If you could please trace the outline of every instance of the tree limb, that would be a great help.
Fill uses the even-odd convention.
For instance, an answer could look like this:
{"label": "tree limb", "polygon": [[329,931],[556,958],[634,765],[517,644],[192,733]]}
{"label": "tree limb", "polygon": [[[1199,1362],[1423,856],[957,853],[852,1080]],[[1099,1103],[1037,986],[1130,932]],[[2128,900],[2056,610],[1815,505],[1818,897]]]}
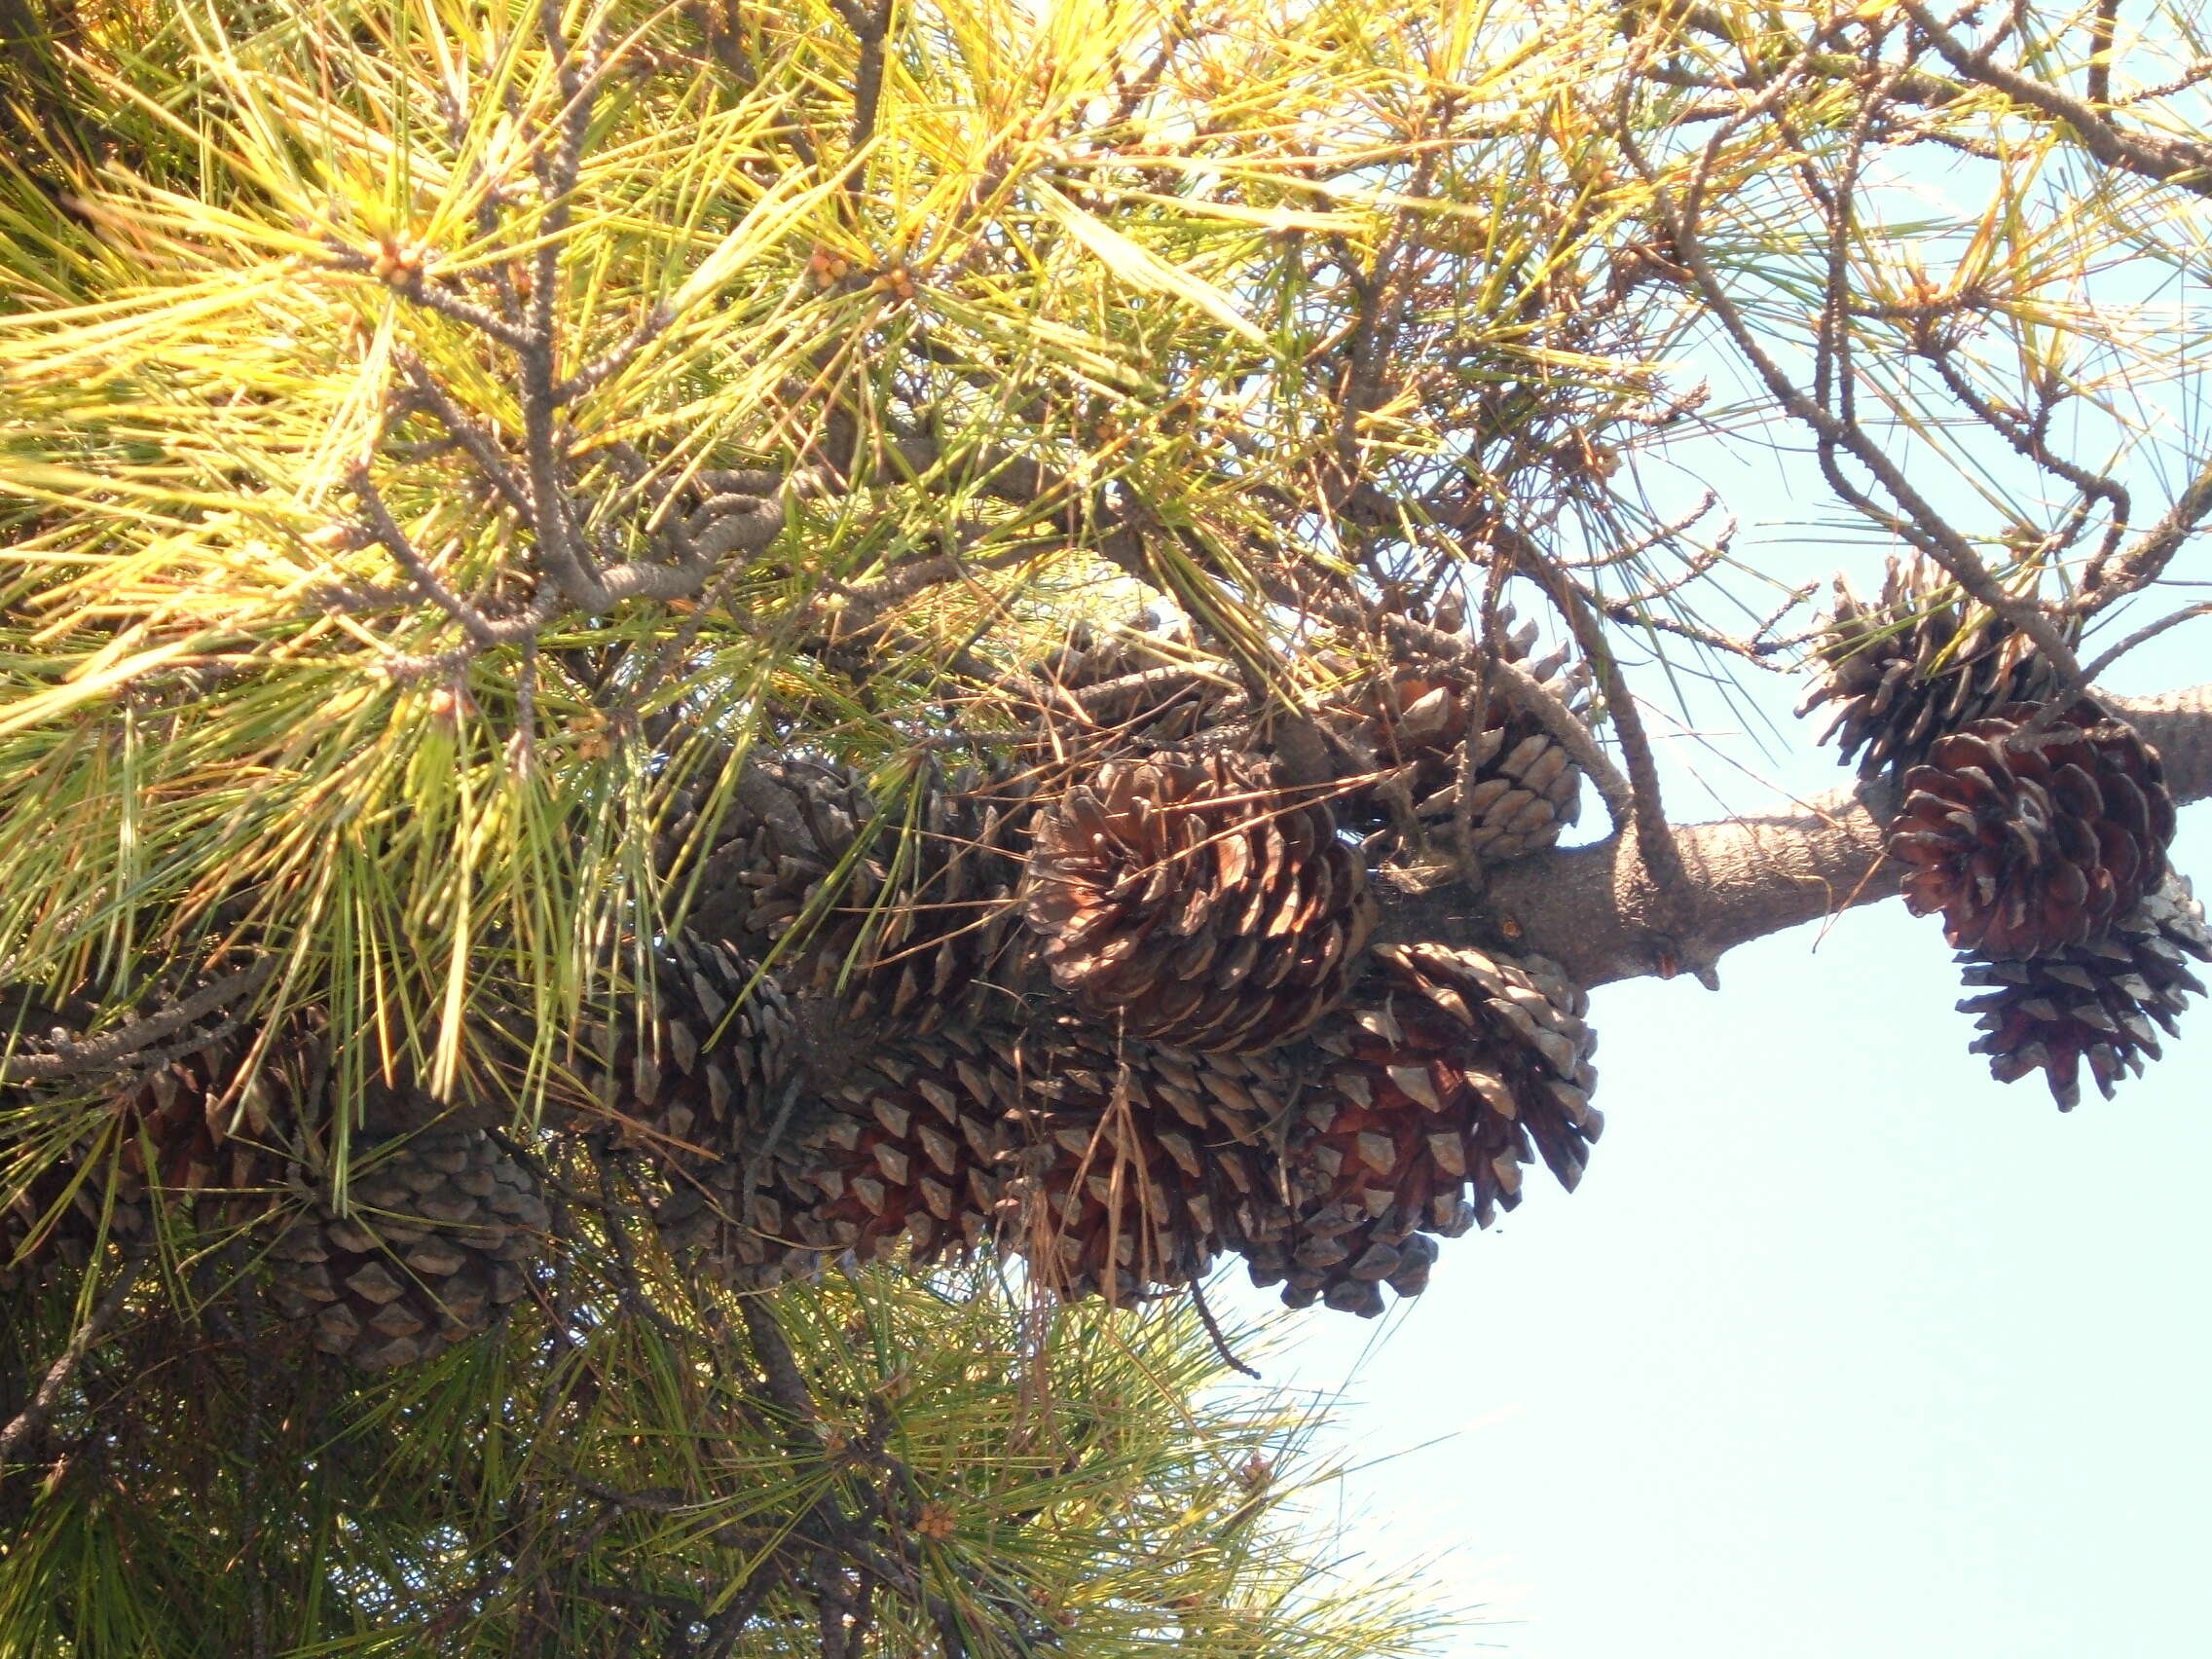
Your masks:
{"label": "tree limb", "polygon": [[[1675,827],[1684,877],[1699,894],[1695,929],[1685,937],[1668,931],[1662,895],[1637,858],[1631,830],[1594,845],[1530,856],[1493,870],[1481,903],[1486,916],[1510,923],[1518,947],[1555,959],[1578,982],[1592,986],[1628,978],[1686,972],[1708,976],[1721,953],[1749,940],[1898,894],[1901,872],[1882,850],[1902,793],[1891,780],[1877,779],[1800,805],[1796,811]],[[2152,699],[2106,698],[2158,752],[2177,803],[2212,797],[2212,682]],[[1426,895],[1386,895],[1381,938],[1474,941],[1478,920],[1463,890],[1446,888]]]}

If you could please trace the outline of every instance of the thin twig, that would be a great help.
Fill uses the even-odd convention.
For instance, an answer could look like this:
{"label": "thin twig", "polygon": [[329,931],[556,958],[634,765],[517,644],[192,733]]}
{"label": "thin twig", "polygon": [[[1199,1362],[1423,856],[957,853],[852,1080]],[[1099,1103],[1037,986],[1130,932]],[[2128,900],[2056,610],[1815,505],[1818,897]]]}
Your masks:
{"label": "thin twig", "polygon": [[[2095,658],[2083,671],[2084,683],[2091,683],[2126,654],[2154,638],[2182,623],[2201,616],[2212,615],[2212,602],[2204,602],[2185,607],[2132,633]],[[2062,693],[2054,702],[2064,702]]]}
{"label": "thin twig", "polygon": [[1619,740],[1631,793],[1630,811],[1635,826],[1638,857],[1672,913],[1665,919],[1673,931],[1686,933],[1694,926],[1697,892],[1687,876],[1663,803],[1655,757],[1639,707],[1594,611],[1573,585],[1530,545],[1520,550],[1517,566],[1547,592],[1599,681],[1606,715]]}
{"label": "thin twig", "polygon": [[[1695,276],[1698,287],[1716,320],[1782,407],[1816,434],[1824,475],[1842,498],[1876,522],[1928,554],[1971,595],[2027,634],[2062,675],[2079,676],[2079,663],[2061,632],[2039,607],[2004,590],[1966,539],[1912,484],[1885,448],[1855,422],[1845,421],[1810,397],[1782,368],[1762,344],[1717,276],[1692,227],[1685,204],[1669,190],[1625,118],[1616,124],[1616,135],[1630,161],[1653,190],[1653,200],[1678,256]],[[1874,501],[1842,475],[1836,452],[1846,451],[1876,479],[1899,509],[1893,512]]]}
{"label": "thin twig", "polygon": [[2161,135],[2123,130],[2100,113],[2091,103],[1994,61],[1990,45],[1970,51],[1918,0],[1900,0],[1900,8],[1921,27],[1938,54],[1965,79],[1997,92],[2072,129],[2091,155],[2104,165],[2175,186],[2200,196],[2212,197],[2212,147]]}
{"label": "thin twig", "polygon": [[416,353],[402,350],[394,355],[419,395],[451,435],[464,449],[480,470],[528,526],[535,522],[529,489],[492,434],[462,411]]}
{"label": "thin twig", "polygon": [[[854,115],[847,145],[848,155],[860,152],[875,134],[885,67],[885,53],[894,0],[878,0],[871,13],[854,0],[831,0],[831,5],[860,43],[860,55],[854,77]],[[848,188],[857,192],[864,181],[856,174],[849,179]]]}
{"label": "thin twig", "polygon": [[374,483],[366,463],[358,463],[349,472],[348,485],[360,502],[375,538],[407,572],[415,585],[462,628],[479,647],[488,647],[497,641],[488,619],[471,604],[449,588],[392,517]]}
{"label": "thin twig", "polygon": [[[378,279],[410,302],[479,330],[492,339],[518,350],[531,345],[530,333],[488,310],[430,283],[420,270],[399,280]],[[328,244],[331,268],[353,274],[375,276],[376,257],[333,240]]]}
{"label": "thin twig", "polygon": [[563,404],[576,401],[622,371],[674,321],[676,313],[666,302],[655,306],[628,336],[554,387],[555,402]]}
{"label": "thin twig", "polygon": [[92,1075],[110,1069],[186,1026],[251,994],[273,974],[278,959],[270,956],[147,1016],[88,1041],[55,1043],[46,1053],[14,1056],[0,1066],[0,1082],[13,1083]]}

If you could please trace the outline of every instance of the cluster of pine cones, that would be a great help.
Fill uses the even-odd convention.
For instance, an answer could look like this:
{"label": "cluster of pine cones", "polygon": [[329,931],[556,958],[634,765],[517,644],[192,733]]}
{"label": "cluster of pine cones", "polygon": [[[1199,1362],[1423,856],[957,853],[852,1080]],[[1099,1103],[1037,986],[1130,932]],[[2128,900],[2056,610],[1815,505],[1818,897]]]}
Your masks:
{"label": "cluster of pine cones", "polygon": [[500,1139],[418,1089],[370,1086],[346,1158],[334,1148],[327,1041],[316,1020],[303,1017],[273,1033],[256,1060],[254,1035],[211,1018],[113,1091],[89,1124],[81,1108],[50,1114],[66,1145],[45,1144],[37,1102],[13,1101],[0,1209],[0,1292],[56,1265],[82,1270],[103,1246],[150,1254],[158,1234],[229,1241],[239,1247],[199,1257],[210,1285],[248,1270],[265,1277],[268,1305],[310,1346],[374,1370],[414,1362],[487,1331],[527,1293],[551,1219],[535,1177]]}
{"label": "cluster of pine cones", "polygon": [[2083,1068],[2107,1099],[2120,1079],[2157,1057],[2190,995],[2204,993],[2189,962],[2212,960],[2212,939],[2189,883],[2167,861],[2177,818],[2157,756],[2131,727],[2088,697],[2059,698],[2058,677],[2031,640],[1999,614],[1973,611],[1937,573],[1893,562],[1879,599],[1864,604],[1843,586],[1817,653],[1825,675],[1800,714],[1824,702],[1836,706],[1828,732],[1864,776],[1894,775],[1904,793],[1888,850],[1903,866],[1906,903],[1918,915],[1939,914],[1973,995],[1959,1007],[1977,1015],[1981,1035],[1972,1046],[2007,1083],[2040,1069],[2062,1111],[2080,1103]]}
{"label": "cluster of pine cones", "polygon": [[[1572,1190],[1601,1132],[1583,989],[1502,936],[1480,945],[1372,941],[1379,871],[1502,861],[1551,846],[1576,815],[1582,777],[1545,726],[1481,689],[1477,639],[1440,660],[1345,671],[1313,712],[1338,781],[1298,782],[1235,674],[1174,634],[1136,630],[1105,641],[1083,637],[1010,680],[969,735],[996,725],[990,766],[949,774],[926,757],[862,771],[828,757],[723,760],[664,779],[658,853],[673,891],[692,895],[682,930],[642,947],[648,969],[622,1014],[572,1034],[547,1121],[644,1178],[659,1236],[687,1270],[749,1290],[841,1260],[935,1263],[990,1250],[1018,1260],[1039,1288],[1126,1303],[1194,1281],[1231,1255],[1287,1300],[1370,1315],[1423,1287],[1445,1238],[1513,1208],[1536,1161]],[[1891,842],[1914,911],[1942,913],[1999,1078],[2042,1070],[2063,1108],[2157,1055],[2212,947],[2199,908],[2165,858],[2175,814],[2153,751],[2090,699],[2066,698],[2029,640],[1922,572],[1897,568],[1872,605],[1843,593],[1817,651],[1846,758],[1902,787]],[[113,1088],[104,1114],[42,1110],[36,1089],[12,1089],[0,1157],[0,1276],[146,1241],[174,1225],[228,1228],[274,1308],[313,1346],[371,1369],[417,1361],[483,1332],[536,1292],[552,1243],[536,1161],[476,1114],[405,1088],[371,1088],[343,1158],[333,1145],[328,1036],[306,1014],[281,1031],[235,1030],[213,1017]],[[1589,719],[1587,674],[1563,654],[1536,658],[1531,629],[1503,634],[1503,650],[1566,708]],[[18,1053],[85,1023],[85,1010],[14,1009]]]}
{"label": "cluster of pine cones", "polygon": [[[1233,674],[1170,630],[1133,630],[1104,641],[1085,631],[1020,676],[999,710],[1012,727],[992,771],[879,773],[871,790],[852,768],[813,759],[753,764],[741,792],[711,771],[693,781],[664,831],[664,862],[698,875],[689,934],[663,951],[653,1029],[607,1041],[592,1088],[668,1173],[662,1235],[731,1284],[761,1285],[843,1254],[929,1263],[989,1247],[1022,1259],[1031,1281],[1064,1295],[1129,1301],[1194,1280],[1233,1254],[1287,1300],[1372,1314],[1425,1284],[1436,1243],[1518,1203],[1525,1168],[1539,1158],[1571,1189],[1600,1131],[1584,994],[1550,963],[1494,946],[1372,945],[1371,870],[1453,846],[1493,862],[1550,846],[1577,813],[1581,773],[1539,723],[1496,701],[1479,709],[1472,638],[1460,660],[1346,675],[1319,712],[1350,781],[1297,786],[1272,753]],[[1521,629],[1502,647],[1569,708],[1585,708],[1587,676]]]}
{"label": "cluster of pine cones", "polygon": [[[1580,772],[1538,723],[1479,690],[1472,637],[1453,661],[1346,673],[1318,712],[1346,780],[1293,784],[1233,674],[1168,632],[1136,630],[1103,641],[1078,636],[996,695],[992,766],[950,775],[931,763],[860,770],[823,757],[729,762],[667,780],[659,845],[672,889],[695,896],[682,931],[650,942],[646,983],[620,1015],[573,1034],[549,1119],[643,1174],[661,1239],[688,1270],[746,1290],[843,1260],[934,1263],[985,1251],[1018,1259],[1039,1288],[1127,1303],[1192,1282],[1232,1254],[1290,1302],[1372,1314],[1423,1287],[1443,1237],[1513,1208],[1536,1160],[1571,1189],[1600,1132],[1584,994],[1549,963],[1494,945],[1373,944],[1370,877],[1381,866],[1436,857],[1496,861],[1551,845],[1577,812]],[[262,1044],[211,1021],[205,1043],[179,1042],[0,1212],[0,1262],[82,1261],[104,1240],[129,1247],[179,1219],[232,1228],[275,1308],[316,1347],[371,1369],[416,1361],[487,1329],[542,1278],[548,1213],[527,1150],[404,1088],[378,1090],[343,1161],[329,1151],[327,1044],[311,1023]],[[1586,706],[1586,676],[1522,629],[1503,647],[1571,709]]]}

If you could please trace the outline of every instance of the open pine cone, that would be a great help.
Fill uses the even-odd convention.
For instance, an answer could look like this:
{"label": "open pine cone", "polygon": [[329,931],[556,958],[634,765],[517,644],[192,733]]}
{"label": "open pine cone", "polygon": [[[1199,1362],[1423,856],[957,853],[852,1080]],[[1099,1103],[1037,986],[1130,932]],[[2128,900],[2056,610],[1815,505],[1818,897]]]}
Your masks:
{"label": "open pine cone", "polygon": [[2033,739],[2022,733],[2045,706],[2017,703],[1936,742],[1927,763],[1906,773],[1907,799],[1890,833],[1889,852],[1910,866],[1904,882],[1907,904],[1917,916],[1942,911],[1949,943],[1995,957],[2026,958],[2083,943],[2133,909],[2162,880],[2177,818],[2157,756],[2132,729],[2083,699]]}
{"label": "open pine cone", "polygon": [[[1579,814],[1582,772],[1543,725],[1493,692],[1476,731],[1475,672],[1470,664],[1403,665],[1359,686],[1331,721],[1356,754],[1368,756],[1379,777],[1340,804],[1348,825],[1368,836],[1370,856],[1384,856],[1404,845],[1409,830],[1432,840],[1465,815],[1471,855],[1485,862],[1501,862],[1551,846]],[[1503,655],[1553,691],[1569,711],[1583,713],[1588,702],[1589,670],[1562,649],[1531,661],[1537,634],[1533,623],[1503,636]]]}
{"label": "open pine cone", "polygon": [[1982,1032],[1971,1051],[1989,1054],[1993,1076],[2010,1083],[2040,1068],[2061,1111],[2080,1103],[2082,1063],[2108,1100],[2124,1072],[2142,1073],[2145,1060],[2161,1058],[2160,1034],[2177,1035],[2176,1016],[2204,987],[2188,967],[2189,958],[2212,962],[2212,934],[2186,879],[2170,875],[2164,885],[2110,929],[2084,944],[2028,960],[1990,960],[1966,956],[1965,984],[1983,989],[1957,1006],[1977,1015]]}
{"label": "open pine cone", "polygon": [[1363,867],[1337,836],[1330,809],[1274,789],[1258,765],[1221,756],[1108,762],[1086,784],[1072,787],[1037,822],[1025,891],[1025,912],[1052,978],[1088,1015],[1130,1037],[1204,1051],[1254,1051],[1279,1044],[1310,1026],[1341,1000],[1373,925]]}
{"label": "open pine cone", "polygon": [[1283,1300],[1297,1307],[1316,1301],[1368,1317],[1382,1311],[1382,1283],[1410,1296],[1423,1287],[1436,1250],[1423,1232],[1453,1236],[1519,1203],[1523,1165],[1539,1154],[1568,1191],[1577,1185],[1604,1119],[1591,1104],[1595,1036],[1583,1021],[1587,999],[1548,961],[1435,945],[1380,946],[1352,1012],[1339,1015],[1314,1037],[1284,1156],[1295,1220],[1282,1246],[1250,1254],[1256,1283],[1287,1281]]}
{"label": "open pine cone", "polygon": [[414,1363],[488,1330],[526,1290],[525,1268],[539,1255],[550,1217],[531,1176],[480,1130],[435,1125],[356,1149],[343,1215],[325,1195],[288,1227],[268,1251],[271,1300],[280,1314],[305,1324],[314,1347],[371,1371]]}
{"label": "open pine cone", "polygon": [[[1847,764],[1856,755],[1862,775],[1911,766],[1925,759],[1935,742],[2010,704],[2043,700],[2055,685],[2055,673],[2031,641],[1995,612],[1976,612],[1940,570],[1892,559],[1880,596],[1871,605],[1859,599],[1838,577],[1835,605],[1813,650],[1824,677],[1797,711],[1801,718],[1825,702],[1835,710],[1819,742],[1836,739]],[[2062,624],[2079,634],[2079,622]]]}

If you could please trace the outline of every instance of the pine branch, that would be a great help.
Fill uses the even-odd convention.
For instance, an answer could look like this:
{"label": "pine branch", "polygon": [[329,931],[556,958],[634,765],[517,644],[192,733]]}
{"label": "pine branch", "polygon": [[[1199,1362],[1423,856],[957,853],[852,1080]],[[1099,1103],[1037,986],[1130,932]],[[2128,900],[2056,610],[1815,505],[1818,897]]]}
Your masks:
{"label": "pine branch", "polygon": [[2093,157],[2105,166],[2165,183],[2200,196],[2212,197],[2212,146],[2121,128],[2100,112],[2095,91],[2087,101],[1995,60],[1992,42],[1977,50],[1967,47],[1919,0],[1900,0],[1901,10],[1911,17],[1954,72],[1966,80],[1990,89],[2071,129]]}
{"label": "pine branch", "polygon": [[274,974],[278,959],[267,957],[249,967],[216,980],[152,1014],[131,1020],[94,1039],[54,1042],[38,1054],[19,1054],[0,1063],[0,1084],[93,1077],[126,1065],[157,1044],[212,1014],[234,1008],[257,991]]}
{"label": "pine branch", "polygon": [[[1627,978],[1713,973],[1722,952],[1751,940],[1899,894],[1902,870],[1886,857],[1887,831],[1902,801],[1894,782],[1878,779],[1810,801],[1791,812],[1673,827],[1673,836],[1696,901],[1693,930],[1675,933],[1667,902],[1619,834],[1593,846],[1534,855],[1493,869],[1484,893],[1485,908],[1511,925],[1522,947],[1558,961],[1579,982],[1592,987]],[[2104,698],[2157,750],[2177,803],[2212,799],[2212,683],[2154,699]],[[1381,938],[1471,940],[1465,895],[1449,889],[1436,894],[1386,894]]]}

